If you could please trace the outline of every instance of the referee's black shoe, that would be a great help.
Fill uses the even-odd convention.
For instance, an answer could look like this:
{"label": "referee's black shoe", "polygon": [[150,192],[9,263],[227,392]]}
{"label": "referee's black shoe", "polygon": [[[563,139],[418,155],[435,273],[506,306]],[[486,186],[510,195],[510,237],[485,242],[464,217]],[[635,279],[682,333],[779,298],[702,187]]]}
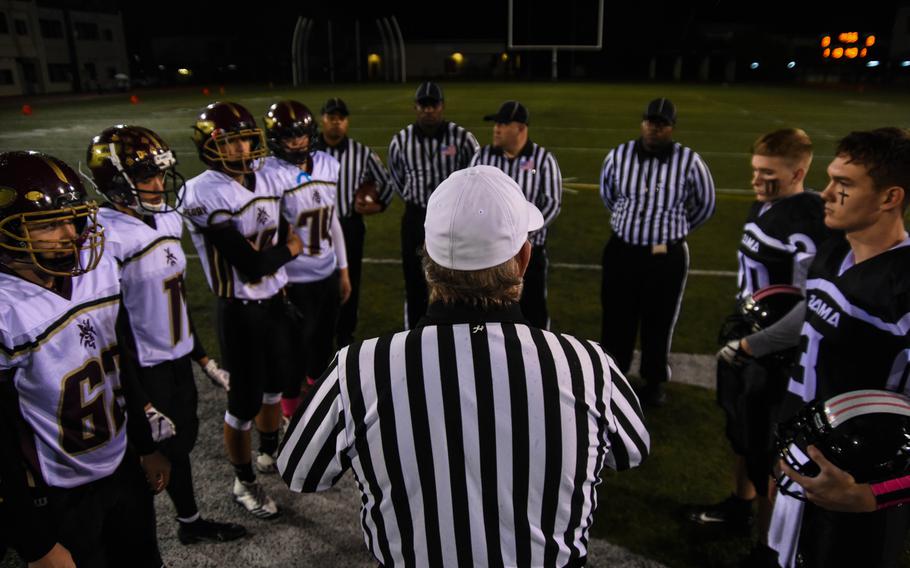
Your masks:
{"label": "referee's black shoe", "polygon": [[657,383],[649,383],[635,389],[638,397],[641,403],[646,406],[654,408],[660,407],[666,404],[667,400],[667,396],[663,382]]}
{"label": "referee's black shoe", "polygon": [[203,541],[220,542],[225,542],[235,540],[246,535],[247,531],[243,526],[232,523],[223,523],[212,521],[200,517],[192,522],[184,522],[178,521],[178,539],[182,544],[187,545]]}
{"label": "referee's black shoe", "polygon": [[719,503],[710,505],[694,506],[688,509],[686,516],[687,520],[697,525],[708,526],[736,531],[748,532],[751,528],[753,519],[752,506],[752,500],[744,500],[732,494],[728,498]]}

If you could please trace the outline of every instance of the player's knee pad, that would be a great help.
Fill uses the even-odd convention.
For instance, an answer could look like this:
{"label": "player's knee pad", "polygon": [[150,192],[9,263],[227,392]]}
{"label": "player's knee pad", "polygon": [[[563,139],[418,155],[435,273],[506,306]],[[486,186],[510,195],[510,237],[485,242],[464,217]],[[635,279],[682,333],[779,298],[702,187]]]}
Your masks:
{"label": "player's knee pad", "polygon": [[267,405],[271,405],[278,404],[281,400],[282,396],[282,392],[272,393],[267,392],[262,394],[262,403]]}
{"label": "player's knee pad", "polygon": [[227,425],[236,430],[243,431],[250,431],[252,427],[253,422],[252,418],[247,420],[241,419],[233,415],[230,411],[226,411],[224,420]]}

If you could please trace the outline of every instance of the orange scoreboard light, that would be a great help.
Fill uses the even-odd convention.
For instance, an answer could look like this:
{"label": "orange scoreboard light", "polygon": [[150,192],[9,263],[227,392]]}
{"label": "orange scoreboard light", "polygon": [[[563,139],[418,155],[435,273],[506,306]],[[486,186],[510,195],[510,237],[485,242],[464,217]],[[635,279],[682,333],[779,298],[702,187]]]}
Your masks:
{"label": "orange scoreboard light", "polygon": [[872,56],[872,52],[877,41],[876,35],[872,33],[864,33],[852,31],[827,34],[821,37],[819,41],[819,46],[823,59],[845,61],[866,59]]}

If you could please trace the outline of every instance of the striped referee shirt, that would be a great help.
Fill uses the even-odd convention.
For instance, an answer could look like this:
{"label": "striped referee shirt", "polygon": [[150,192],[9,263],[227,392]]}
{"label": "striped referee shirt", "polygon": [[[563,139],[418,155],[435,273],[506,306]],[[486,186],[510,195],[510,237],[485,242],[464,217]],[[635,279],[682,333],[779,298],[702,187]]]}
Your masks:
{"label": "striped referee shirt", "polygon": [[662,155],[651,154],[641,149],[639,140],[632,140],[610,151],[604,160],[600,184],[600,194],[607,208],[612,211],[611,228],[624,242],[634,245],[648,245],[663,244],[679,240],[712,217],[715,207],[715,191],[713,179],[707,166],[698,154],[691,149],[674,142],[670,151]]}
{"label": "striped referee shirt", "polygon": [[537,206],[544,218],[544,227],[528,236],[532,245],[541,246],[545,244],[549,225],[553,222],[560,212],[562,197],[562,180],[560,170],[554,155],[540,145],[528,140],[520,153],[514,158],[507,158],[502,149],[487,145],[482,147],[474,156],[470,165],[489,165],[499,168],[516,181],[521,188],[527,200]]}
{"label": "striped referee shirt", "polygon": [[360,185],[368,181],[375,181],[380,199],[385,207],[390,203],[393,195],[393,190],[390,183],[388,170],[383,165],[378,155],[367,146],[350,138],[346,137],[335,146],[329,146],[320,135],[319,147],[340,162],[336,204],[339,217],[344,218],[350,217],[355,213],[354,206],[355,194]]}
{"label": "striped referee shirt", "polygon": [[517,305],[490,311],[433,303],[416,329],[356,343],[342,349],[296,414],[280,447],[278,462],[282,476],[292,490],[310,492],[328,489],[351,467],[362,494],[361,521],[368,549],[384,566],[572,566],[585,557],[603,465],[619,470],[637,466],[648,454],[650,441],[637,398],[620,372],[596,343],[527,326]]}
{"label": "striped referee shirt", "polygon": [[397,190],[405,202],[425,208],[430,195],[440,183],[453,172],[468,167],[472,158],[479,148],[476,138],[466,129],[452,122],[441,124],[434,136],[428,136],[415,124],[411,124],[394,136],[390,143],[388,158],[389,169]]}

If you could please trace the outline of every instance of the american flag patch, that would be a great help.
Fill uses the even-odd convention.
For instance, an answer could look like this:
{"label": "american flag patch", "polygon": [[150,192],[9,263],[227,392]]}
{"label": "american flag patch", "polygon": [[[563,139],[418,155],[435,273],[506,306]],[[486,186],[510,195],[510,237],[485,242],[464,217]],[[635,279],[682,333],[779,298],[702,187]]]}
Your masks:
{"label": "american flag patch", "polygon": [[520,164],[520,171],[535,171],[535,164],[533,159],[529,160],[523,160]]}
{"label": "american flag patch", "polygon": [[444,156],[451,157],[455,156],[457,152],[457,148],[453,145],[449,145],[447,146],[442,146],[440,152]]}

